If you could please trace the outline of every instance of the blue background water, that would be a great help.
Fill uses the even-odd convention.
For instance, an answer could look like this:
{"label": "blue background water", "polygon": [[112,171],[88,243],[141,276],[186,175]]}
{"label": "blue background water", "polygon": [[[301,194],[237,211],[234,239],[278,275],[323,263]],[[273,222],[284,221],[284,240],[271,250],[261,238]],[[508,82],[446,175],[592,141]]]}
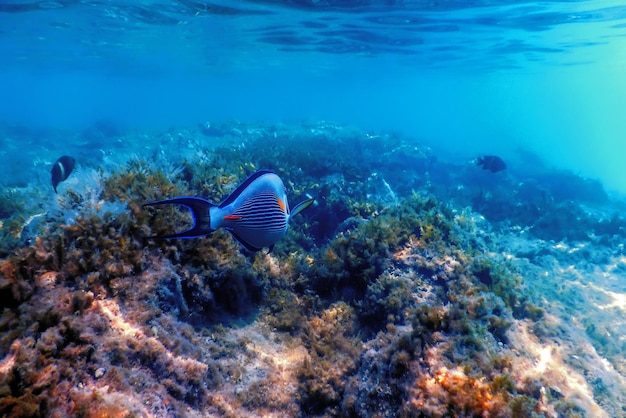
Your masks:
{"label": "blue background water", "polygon": [[518,147],[533,150],[553,164],[602,180],[608,189],[626,192],[626,178],[622,173],[626,126],[626,6],[616,1],[540,2],[445,2],[438,4],[415,1],[390,6],[374,2],[192,2],[60,1],[34,2],[13,0],[0,2],[0,118],[5,124],[82,129],[103,118],[128,127],[166,127],[226,119],[257,120],[268,122],[325,119],[366,128],[395,130],[441,146],[445,153],[462,158],[481,152],[508,154]]}

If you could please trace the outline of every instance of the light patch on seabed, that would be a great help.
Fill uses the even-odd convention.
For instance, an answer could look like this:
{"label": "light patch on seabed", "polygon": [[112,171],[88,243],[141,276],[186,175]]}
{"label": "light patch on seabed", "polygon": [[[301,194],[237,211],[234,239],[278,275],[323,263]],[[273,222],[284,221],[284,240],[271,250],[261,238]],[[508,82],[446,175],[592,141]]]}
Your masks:
{"label": "light patch on seabed", "polygon": [[308,356],[306,349],[300,345],[289,346],[289,344],[279,343],[276,339],[274,333],[267,330],[263,331],[256,325],[252,325],[243,329],[238,329],[233,331],[233,336],[240,341],[244,341],[245,348],[253,353],[252,360],[246,367],[247,371],[251,374],[256,370],[272,368],[281,375],[280,381],[284,381],[289,384],[294,384],[292,389],[295,389],[295,382],[293,373]]}
{"label": "light patch on seabed", "polygon": [[622,311],[626,313],[626,293],[619,293],[610,291],[603,288],[593,284],[588,285],[594,290],[607,296],[611,299],[611,302],[603,305],[598,304],[597,307],[602,310],[613,309],[617,309]]}
{"label": "light patch on seabed", "polygon": [[[622,330],[626,328],[626,293],[624,289],[624,257],[606,258],[606,265],[591,260],[588,255],[580,254],[581,245],[562,243],[552,244],[539,240],[532,241],[509,236],[502,239],[503,248],[520,250],[525,256],[516,260],[524,267],[525,282],[539,297],[537,301],[546,312],[542,322],[546,329],[545,336],[540,338],[528,329],[530,323],[518,322],[510,332],[511,345],[517,348],[522,355],[534,359],[534,363],[516,369],[525,371],[524,377],[541,377],[566,398],[584,408],[588,416],[601,417],[615,416],[621,412],[618,408],[626,403],[626,362],[624,358],[625,338]],[[587,244],[587,251],[609,251],[608,249]],[[592,259],[602,259],[597,252]],[[517,358],[521,363],[527,360]],[[528,251],[534,245],[534,250]]]}
{"label": "light patch on seabed", "polygon": [[4,376],[8,375],[9,371],[12,370],[16,362],[17,352],[16,348],[20,345],[19,340],[13,343],[11,350],[11,354],[7,355],[4,359],[0,360],[0,375],[4,375]]}
{"label": "light patch on seabed", "polygon": [[[239,348],[234,356],[225,356],[214,361],[226,369],[231,365],[236,364],[237,374],[224,381],[223,389],[212,395],[212,400],[219,409],[233,416],[251,417],[255,415],[242,405],[240,397],[246,397],[250,391],[267,391],[267,393],[257,395],[270,404],[279,404],[287,407],[293,404],[298,388],[298,372],[302,364],[309,359],[308,351],[296,341],[286,340],[258,320],[240,328],[229,329],[223,337],[222,343],[228,343]],[[264,416],[275,417],[268,409]],[[266,390],[270,387],[274,388],[270,391]]]}
{"label": "light patch on seabed", "polygon": [[[135,340],[140,345],[151,348],[153,352],[157,351],[164,354],[172,367],[188,369],[194,368],[202,372],[206,372],[208,366],[192,358],[174,355],[154,336],[147,335],[142,328],[127,320],[118,302],[112,299],[106,299],[96,301],[97,311],[108,320],[112,332],[116,334],[118,339],[128,339]],[[81,392],[85,396],[97,396],[104,400],[106,404],[115,405],[134,412],[138,415],[147,417],[162,416],[167,414],[164,399],[160,398],[158,394],[147,391],[131,396],[127,393],[122,393],[107,385],[103,386],[96,383],[79,385],[74,391]],[[195,411],[187,411],[189,417],[196,417]]]}
{"label": "light patch on seabed", "polygon": [[[542,388],[542,393],[548,391],[562,395],[568,401],[573,402],[586,411],[587,416],[600,417],[612,416],[601,406],[601,402],[595,399],[593,387],[587,380],[585,375],[587,370],[591,370],[605,382],[615,379],[606,379],[615,376],[615,371],[606,360],[600,357],[592,346],[584,341],[576,330],[572,333],[565,332],[556,340],[550,342],[540,341],[530,329],[532,323],[519,321],[515,324],[509,334],[511,346],[521,354],[513,360],[518,364],[511,369],[523,371],[515,377],[517,380],[540,379],[545,382],[547,387]],[[579,367],[583,362],[585,367]]]}

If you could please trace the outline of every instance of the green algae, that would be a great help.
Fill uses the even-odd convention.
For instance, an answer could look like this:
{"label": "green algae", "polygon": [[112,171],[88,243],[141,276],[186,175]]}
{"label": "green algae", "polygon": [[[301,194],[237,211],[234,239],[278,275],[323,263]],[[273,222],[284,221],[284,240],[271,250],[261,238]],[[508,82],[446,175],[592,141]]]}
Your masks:
{"label": "green algae", "polygon": [[[104,178],[101,200],[122,203],[123,213],[91,212],[78,216],[72,224],[60,225],[1,263],[0,295],[10,301],[2,316],[2,353],[11,351],[11,340],[21,338],[26,347],[12,349],[17,354],[51,362],[64,357],[34,400],[25,390],[0,412],[15,413],[25,401],[38,415],[43,401],[69,384],[78,385],[71,371],[88,370],[79,379],[95,386],[106,383],[122,393],[134,393],[134,387],[156,390],[177,412],[217,407],[220,413],[228,414],[228,399],[252,412],[285,412],[321,416],[412,416],[462,413],[467,416],[532,416],[538,408],[541,393],[513,376],[514,361],[503,353],[510,327],[517,320],[540,321],[543,315],[514,265],[485,255],[486,244],[475,237],[475,226],[460,212],[426,192],[406,192],[383,199],[372,198],[372,186],[383,184],[370,176],[373,169],[390,175],[391,167],[373,167],[374,156],[421,156],[419,151],[401,148],[401,138],[387,136],[388,142],[336,127],[293,132],[279,127],[251,132],[243,147],[218,147],[205,153],[200,161],[182,159],[180,167],[168,170],[145,160],[135,160]],[[139,206],[147,201],[191,193],[218,202],[258,167],[277,169],[292,194],[314,188],[321,192],[321,203],[294,220],[287,235],[271,253],[246,254],[226,232],[217,232],[196,240],[152,240],[145,237],[183,229],[190,219],[187,213],[174,208],[159,212]],[[268,373],[229,398],[233,386],[247,383],[247,369],[237,361],[252,361],[264,356],[253,339],[230,337],[236,328],[260,323],[277,342],[301,347],[305,354],[291,365],[294,391],[288,401],[271,391],[283,375]],[[102,411],[141,415],[141,410],[117,406],[108,399],[70,394],[63,400],[77,403],[74,412],[84,412],[91,402],[103,402]],[[13,370],[24,388],[40,380],[41,369],[29,365]],[[62,308],[42,299],[52,283],[57,287]],[[356,141],[358,158],[346,159],[345,138]],[[78,192],[67,191],[67,198],[79,209],[88,203]],[[256,390],[269,394],[274,410],[267,411],[259,395],[245,393]],[[0,383],[0,391],[11,391],[12,379]],[[106,354],[95,353],[93,347],[105,341]],[[126,369],[138,367],[142,372],[131,379]],[[276,147],[268,148],[268,137],[281,139]],[[109,370],[96,382],[95,369]],[[17,322],[18,309],[26,318]],[[333,213],[333,225],[324,222]],[[38,325],[29,329],[28,320]]]}
{"label": "green algae", "polygon": [[21,234],[26,220],[24,208],[24,197],[17,192],[9,189],[4,189],[0,191],[0,257],[5,257],[22,244]]}

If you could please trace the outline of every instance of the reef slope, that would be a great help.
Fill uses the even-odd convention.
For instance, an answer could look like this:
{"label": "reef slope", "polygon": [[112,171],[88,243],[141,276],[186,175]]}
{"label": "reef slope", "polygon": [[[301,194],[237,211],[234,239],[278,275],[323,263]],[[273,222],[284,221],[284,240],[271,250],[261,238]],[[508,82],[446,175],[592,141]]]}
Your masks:
{"label": "reef slope", "polygon": [[[504,173],[488,173],[465,161],[444,161],[415,139],[320,122],[291,126],[257,125],[229,122],[163,132],[121,132],[94,145],[117,144],[94,159],[76,150],[79,167],[54,196],[44,175],[32,174],[37,181],[7,186],[0,197],[0,416],[179,417],[333,416],[366,417],[426,416],[493,417],[565,416],[626,417],[626,342],[621,332],[626,325],[626,306],[623,204],[608,196],[598,183],[547,167],[528,171],[521,157]],[[285,180],[292,205],[309,190],[317,194],[317,204],[294,218],[287,236],[271,252],[247,253],[223,230],[196,240],[151,240],[144,237],[180,230],[191,221],[187,213],[177,209],[141,209],[142,202],[181,195],[196,195],[218,202],[257,168],[273,169]],[[149,135],[154,148],[139,147]]]}

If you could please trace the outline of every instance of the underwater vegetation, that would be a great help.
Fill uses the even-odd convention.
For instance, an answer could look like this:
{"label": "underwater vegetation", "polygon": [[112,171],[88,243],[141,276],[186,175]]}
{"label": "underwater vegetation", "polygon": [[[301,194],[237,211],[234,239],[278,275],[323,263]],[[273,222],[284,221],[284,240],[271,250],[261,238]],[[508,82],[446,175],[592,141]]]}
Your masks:
{"label": "underwater vegetation", "polygon": [[[530,286],[557,252],[547,237],[587,240],[607,248],[623,236],[623,220],[609,210],[601,211],[595,196],[572,209],[596,234],[554,230],[550,221],[515,224],[526,216],[520,208],[505,222],[493,214],[507,209],[503,189],[521,194],[518,181],[504,177],[492,188],[491,206],[470,205],[477,192],[469,186],[451,199],[450,186],[459,180],[431,156],[428,149],[398,135],[366,132],[324,122],[289,126],[268,126],[226,122],[189,130],[155,133],[160,147],[117,163],[93,161],[67,179],[58,195],[38,190],[50,184],[2,192],[0,204],[0,416],[192,416],[346,416],[350,417],[443,416],[475,417],[618,416],[624,412],[619,384],[614,395],[599,389],[609,375],[571,380],[587,368],[567,360],[567,325],[557,320],[550,303]],[[154,212],[140,207],[146,202],[178,196],[198,196],[217,203],[249,175],[261,168],[276,171],[284,181],[291,200],[314,190],[318,201],[291,221],[288,231],[271,252],[248,253],[225,230],[192,240],[147,239],[189,228],[192,221],[188,212],[172,206]],[[42,221],[23,227],[28,217],[42,212],[31,196],[49,200]],[[604,350],[619,370],[619,345]],[[144,133],[114,132],[128,137],[126,143],[138,142]],[[586,331],[598,342],[604,335],[600,325]],[[459,178],[468,170],[483,170],[469,165],[457,168]],[[571,264],[582,263],[583,254],[569,255]],[[549,204],[565,208],[566,202],[555,196]],[[533,237],[519,237],[525,227]]]}
{"label": "underwater vegetation", "polygon": [[0,193],[0,257],[7,256],[13,249],[19,245],[25,219],[24,214],[24,206],[20,201],[20,197],[18,192],[8,189],[3,189]]}

